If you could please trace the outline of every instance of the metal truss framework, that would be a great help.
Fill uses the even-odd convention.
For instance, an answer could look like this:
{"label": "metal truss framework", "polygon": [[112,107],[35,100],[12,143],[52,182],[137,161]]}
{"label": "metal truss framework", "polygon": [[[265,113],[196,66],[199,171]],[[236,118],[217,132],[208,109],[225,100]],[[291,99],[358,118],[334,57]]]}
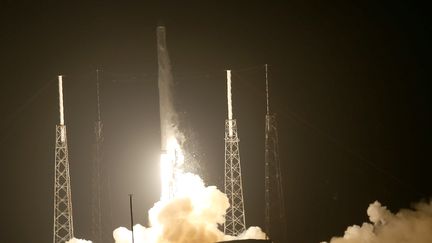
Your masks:
{"label": "metal truss framework", "polygon": [[[242,182],[242,178],[240,158],[239,147],[239,140],[237,130],[236,119],[229,120],[228,118],[225,122],[225,169],[224,182],[225,192],[229,200],[230,206],[226,214],[226,218],[224,226],[224,233],[230,235],[236,236],[246,230]],[[230,126],[232,132],[230,137]]]}
{"label": "metal truss framework", "polygon": [[102,217],[102,190],[103,192],[102,184],[102,165],[101,165],[103,157],[102,149],[104,137],[103,136],[103,124],[101,120],[100,100],[99,83],[99,74],[100,70],[96,68],[96,87],[97,109],[97,120],[94,127],[95,137],[94,151],[93,155],[92,174],[92,211],[91,209],[92,220],[91,229],[93,242],[97,243],[101,243],[110,240],[108,239],[104,239]]}
{"label": "metal truss framework", "polygon": [[54,194],[54,228],[53,243],[64,243],[74,237],[73,228],[73,223],[72,204],[71,191],[70,176],[68,154],[68,150],[66,134],[66,125],[56,125],[56,136],[55,159],[55,171]]}
{"label": "metal truss framework", "polygon": [[103,136],[102,133],[102,129],[103,125],[100,120],[95,123],[95,134],[96,138],[94,150],[94,154],[92,176],[92,225],[91,230],[93,238],[93,242],[98,243],[103,243],[102,224],[102,218],[101,195],[102,188],[101,173],[102,151]]}
{"label": "metal truss framework", "polygon": [[265,135],[265,230],[268,236],[275,242],[286,242],[286,224],[285,209],[283,189],[283,183],[279,158],[278,137],[276,117],[273,113],[272,115],[266,114]]}

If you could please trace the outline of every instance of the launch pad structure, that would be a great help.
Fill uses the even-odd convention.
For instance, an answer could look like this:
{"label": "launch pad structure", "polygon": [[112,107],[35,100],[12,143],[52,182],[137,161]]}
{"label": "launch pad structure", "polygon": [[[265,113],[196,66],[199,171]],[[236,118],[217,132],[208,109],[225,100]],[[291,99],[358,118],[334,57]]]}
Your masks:
{"label": "launch pad structure", "polygon": [[224,234],[236,236],[246,230],[244,203],[242,183],[242,178],[240,158],[239,143],[236,120],[233,118],[232,107],[231,84],[231,71],[227,69],[227,87],[228,109],[228,118],[225,122],[225,155],[224,182],[225,194],[227,195],[230,205],[226,213],[224,228]]}
{"label": "launch pad structure", "polygon": [[[237,236],[246,230],[246,225],[239,143],[240,141],[237,128],[237,121],[233,117],[231,79],[231,70],[226,70],[227,88],[228,117],[225,121],[224,189],[230,205],[226,212],[223,227],[223,231],[225,235]],[[282,179],[279,157],[278,140],[276,121],[276,116],[270,113],[267,71],[266,64],[266,84],[267,108],[265,130],[265,228],[267,235],[278,243],[286,241],[286,225]],[[64,243],[74,237],[71,188],[68,149],[66,131],[66,126],[64,122],[63,89],[62,76],[58,76],[59,92],[60,123],[56,127],[54,202],[53,243]],[[177,155],[177,147],[170,145],[170,136],[175,135],[176,129],[174,122],[177,118],[171,99],[172,78],[169,57],[167,52],[164,27],[159,26],[157,30],[158,44],[159,78],[158,83],[159,87],[161,130],[161,144],[163,155],[169,156],[168,161],[170,166],[169,175],[162,180],[168,183],[162,184],[162,193],[161,200],[166,200],[172,198],[175,192],[174,181],[174,169],[182,163],[183,154]],[[103,124],[101,119],[99,93],[99,70],[96,70],[97,100],[97,119],[95,123],[95,138],[96,138],[93,164],[92,185],[92,236],[95,243],[105,242],[103,227],[102,206],[102,182],[101,169],[103,137]],[[267,238],[266,240],[253,240],[231,241],[229,242],[272,242]],[[276,226],[280,226],[280,230],[275,230]]]}
{"label": "launch pad structure", "polygon": [[53,236],[53,243],[63,243],[74,237],[73,226],[72,201],[69,164],[68,149],[66,131],[66,126],[64,122],[63,95],[63,89],[62,76],[58,76],[59,86],[59,97],[60,119],[60,124],[56,126],[56,135],[55,158],[54,204],[54,213]]}

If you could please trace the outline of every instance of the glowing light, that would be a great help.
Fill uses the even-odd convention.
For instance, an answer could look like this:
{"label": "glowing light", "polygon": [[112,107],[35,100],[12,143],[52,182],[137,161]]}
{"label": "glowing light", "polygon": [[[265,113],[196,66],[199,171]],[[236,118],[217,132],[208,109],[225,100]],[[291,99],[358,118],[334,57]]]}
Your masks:
{"label": "glowing light", "polygon": [[[211,243],[222,241],[249,239],[265,239],[266,235],[257,227],[252,227],[238,236],[225,235],[217,227],[224,223],[226,210],[229,208],[229,201],[226,195],[220,191],[214,186],[206,186],[202,179],[197,175],[190,173],[181,173],[177,179],[179,189],[175,197],[165,201],[156,202],[154,206],[148,212],[150,227],[145,227],[138,225],[134,226],[135,243],[183,243],[188,242]],[[131,243],[131,231],[123,227],[114,230],[113,235],[116,243]]]}
{"label": "glowing light", "polygon": [[204,188],[205,188],[204,184],[201,178],[198,176],[191,173],[182,173],[177,175],[176,180],[177,191],[176,192],[176,196],[181,197],[187,197],[196,198],[198,192]]}
{"label": "glowing light", "polygon": [[167,139],[169,140],[166,143],[168,149],[161,154],[160,163],[161,188],[161,200],[164,201],[173,198],[176,194],[178,187],[177,182],[179,175],[183,173],[181,167],[184,163],[184,155],[179,143],[176,138],[173,136]]}
{"label": "glowing light", "polygon": [[172,166],[171,160],[168,154],[162,153],[160,159],[160,167],[161,187],[161,200],[164,201],[168,200],[170,197],[170,189],[172,182],[173,167]]}
{"label": "glowing light", "polygon": [[[64,114],[63,97],[63,93],[62,76],[60,75],[58,76],[59,90],[59,105],[60,121],[60,125],[63,126],[64,124]],[[64,127],[62,127],[60,136],[61,142],[65,142],[65,131]]]}
{"label": "glowing light", "polygon": [[232,110],[232,99],[231,82],[231,70],[227,70],[227,92],[228,110],[229,130],[229,135],[231,138],[233,134],[232,125],[232,121],[233,117]]}
{"label": "glowing light", "polygon": [[64,115],[63,98],[63,93],[62,76],[60,75],[58,76],[59,88],[59,103],[60,119],[60,125],[64,125]]}
{"label": "glowing light", "polygon": [[172,161],[177,165],[182,165],[184,162],[184,155],[182,150],[176,138],[173,136],[174,137],[170,137],[167,142],[167,152]]}

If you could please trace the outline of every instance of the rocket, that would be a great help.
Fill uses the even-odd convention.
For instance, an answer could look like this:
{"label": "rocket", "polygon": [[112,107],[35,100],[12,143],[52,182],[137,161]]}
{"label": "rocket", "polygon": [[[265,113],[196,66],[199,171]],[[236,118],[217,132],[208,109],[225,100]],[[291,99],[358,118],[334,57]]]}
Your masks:
{"label": "rocket", "polygon": [[168,51],[166,43],[166,32],[164,26],[157,26],[157,42],[158,64],[158,77],[159,99],[160,112],[161,134],[161,151],[167,150],[167,142],[170,136],[175,136],[176,130],[175,124],[177,124],[177,116],[174,107],[172,99],[173,79],[171,71],[171,65]]}
{"label": "rocket", "polygon": [[157,34],[158,73],[159,102],[160,110],[161,147],[161,176],[161,182],[162,186],[161,191],[161,199],[168,199],[173,197],[175,190],[175,175],[177,170],[183,161],[182,159],[179,159],[178,153],[180,149],[176,137],[178,133],[177,128],[178,121],[177,114],[174,107],[173,100],[173,78],[171,70],[171,65],[168,51],[166,43],[166,31],[164,26],[158,26],[156,30]]}

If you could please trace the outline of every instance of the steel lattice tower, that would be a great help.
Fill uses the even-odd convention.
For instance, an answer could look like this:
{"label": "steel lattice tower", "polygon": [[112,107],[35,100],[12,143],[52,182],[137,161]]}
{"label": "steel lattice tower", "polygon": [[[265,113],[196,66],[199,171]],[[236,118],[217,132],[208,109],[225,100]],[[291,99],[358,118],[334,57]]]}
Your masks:
{"label": "steel lattice tower", "polygon": [[275,242],[286,242],[286,223],[282,176],[279,157],[278,137],[276,115],[274,114],[270,114],[269,103],[268,72],[268,66],[266,63],[265,68],[266,92],[266,101],[265,132],[265,230],[268,236]]}
{"label": "steel lattice tower", "polygon": [[54,210],[53,243],[63,243],[74,237],[73,236],[73,223],[72,204],[71,191],[70,176],[68,155],[68,151],[66,131],[66,126],[64,123],[63,100],[62,76],[58,76],[59,84],[59,96],[60,118],[60,124],[56,126],[56,137],[55,160],[55,171],[54,194]]}
{"label": "steel lattice tower", "polygon": [[92,225],[91,229],[93,238],[93,242],[97,243],[101,243],[103,238],[102,229],[102,219],[101,196],[102,187],[101,178],[101,169],[102,153],[103,135],[102,131],[103,125],[101,119],[100,109],[99,82],[99,70],[96,70],[96,81],[97,103],[97,120],[94,127],[95,137],[94,153],[92,173]]}
{"label": "steel lattice tower", "polygon": [[225,192],[229,200],[230,206],[227,211],[224,227],[224,233],[230,235],[236,236],[246,230],[245,216],[243,195],[241,166],[239,148],[239,140],[237,130],[236,120],[232,118],[231,80],[231,71],[227,69],[227,85],[228,107],[228,118],[225,122],[225,169],[224,182]]}

